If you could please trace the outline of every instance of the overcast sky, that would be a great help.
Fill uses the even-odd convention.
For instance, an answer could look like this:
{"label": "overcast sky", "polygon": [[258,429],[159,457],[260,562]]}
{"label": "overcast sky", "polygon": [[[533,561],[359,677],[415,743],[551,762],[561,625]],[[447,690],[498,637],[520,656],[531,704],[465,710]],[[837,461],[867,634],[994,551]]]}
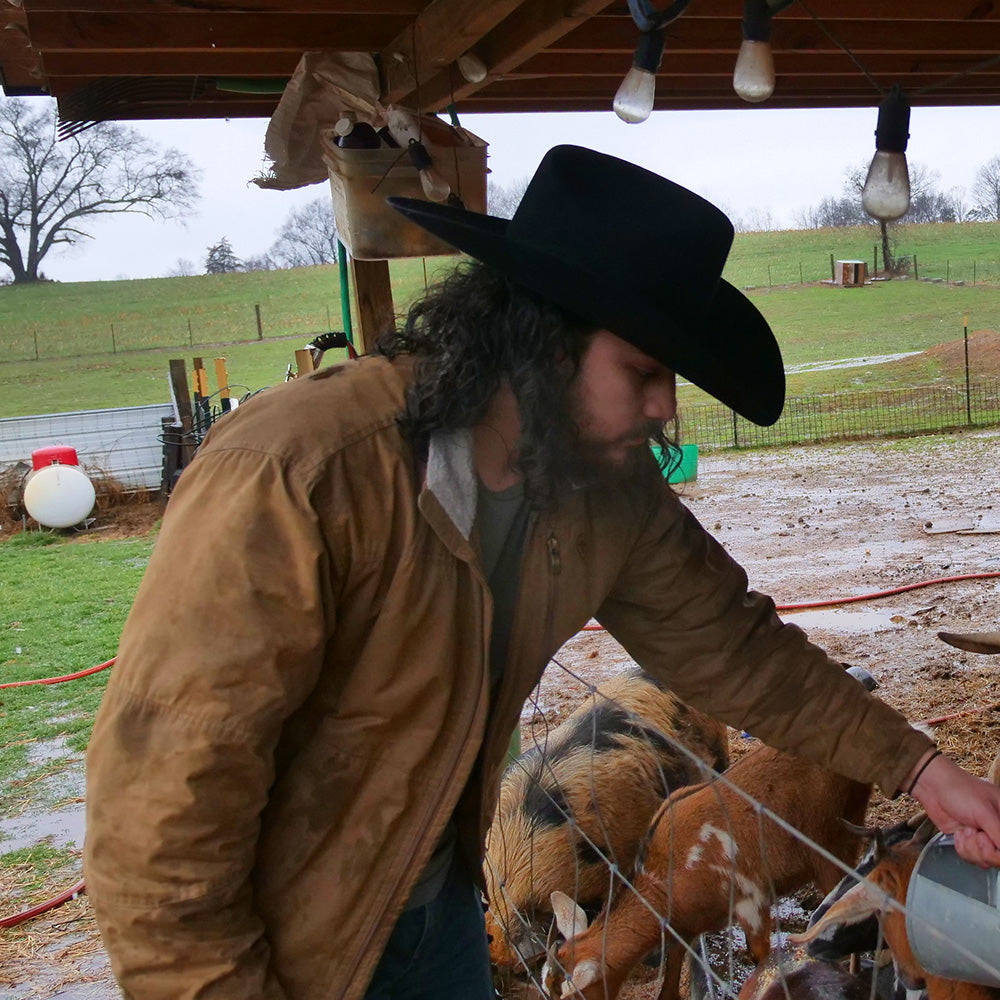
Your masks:
{"label": "overcast sky", "polygon": [[[790,228],[801,211],[829,195],[840,195],[846,168],[871,160],[877,109],[784,111],[749,106],[745,111],[656,111],[645,124],[625,125],[612,113],[463,116],[462,124],[488,142],[491,180],[506,186],[531,175],[544,153],[555,144],[570,142],[615,154],[658,172],[694,190],[737,217],[769,214],[777,223]],[[326,184],[285,192],[262,190],[248,182],[263,168],[263,138],[268,120],[253,120],[130,123],[158,143],[183,150],[202,171],[202,198],[196,214],[183,223],[153,222],[139,216],[112,217],[93,224],[94,238],[76,250],[53,252],[42,265],[47,276],[64,281],[165,276],[183,258],[201,269],[207,247],[225,235],[240,258],[265,253],[289,211],[316,197],[331,198]],[[1000,108],[916,108],[912,109],[908,158],[937,172],[942,191],[958,186],[971,190],[978,167],[1000,152]]]}

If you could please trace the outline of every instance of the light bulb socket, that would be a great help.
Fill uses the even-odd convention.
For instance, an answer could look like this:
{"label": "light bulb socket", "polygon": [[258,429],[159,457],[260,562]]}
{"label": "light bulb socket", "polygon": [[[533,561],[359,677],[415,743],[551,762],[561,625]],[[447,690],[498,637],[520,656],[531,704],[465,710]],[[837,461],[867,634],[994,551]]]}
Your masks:
{"label": "light bulb socket", "polygon": [[433,162],[426,148],[422,142],[411,138],[408,144],[408,153],[412,164],[418,171],[432,167]]}
{"label": "light bulb socket", "polygon": [[664,30],[641,31],[634,53],[632,61],[633,66],[651,73],[655,74],[661,62],[664,49]]}
{"label": "light bulb socket", "polygon": [[744,0],[744,13],[742,23],[742,36],[744,40],[764,42],[769,42],[771,35],[772,15],[773,11],[766,0]]}
{"label": "light bulb socket", "polygon": [[898,83],[891,90],[879,107],[876,132],[876,150],[904,153],[907,147],[909,132],[910,105]]}

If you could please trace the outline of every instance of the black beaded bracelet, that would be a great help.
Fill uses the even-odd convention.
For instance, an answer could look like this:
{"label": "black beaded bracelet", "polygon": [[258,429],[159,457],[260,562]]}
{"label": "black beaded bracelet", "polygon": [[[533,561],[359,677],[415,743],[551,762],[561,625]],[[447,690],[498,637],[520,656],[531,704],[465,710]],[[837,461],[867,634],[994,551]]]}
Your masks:
{"label": "black beaded bracelet", "polygon": [[919,779],[931,762],[938,756],[942,756],[943,752],[937,748],[923,763],[917,772],[906,791],[908,795],[912,793]]}

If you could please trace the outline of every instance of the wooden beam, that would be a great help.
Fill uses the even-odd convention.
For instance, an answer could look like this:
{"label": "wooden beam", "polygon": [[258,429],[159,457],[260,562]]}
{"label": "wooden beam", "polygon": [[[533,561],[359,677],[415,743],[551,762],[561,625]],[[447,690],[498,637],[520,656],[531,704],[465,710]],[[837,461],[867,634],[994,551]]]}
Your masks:
{"label": "wooden beam", "polygon": [[379,337],[395,327],[395,316],[389,272],[388,260],[358,260],[351,258],[351,265],[358,304],[359,322],[355,330],[355,347],[359,354],[367,353]]}
{"label": "wooden beam", "polygon": [[415,98],[420,82],[438,73],[475,45],[480,39],[519,6],[522,0],[432,0],[415,20],[381,50],[379,60],[381,68],[381,99],[384,104],[405,102],[414,107],[423,107],[422,101]]}
{"label": "wooden beam", "polygon": [[50,51],[45,54],[45,70],[49,77],[116,77],[136,76],[204,77],[287,78],[293,73],[301,57],[298,50],[263,51],[215,50],[196,51],[146,51],[138,52]]}
{"label": "wooden beam", "polygon": [[253,52],[262,48],[302,52],[315,49],[377,51],[391,38],[400,33],[411,20],[405,15],[315,13],[297,14],[263,12],[245,16],[233,13],[193,14],[186,11],[182,13],[155,15],[135,13],[95,14],[63,11],[30,13],[28,21],[32,44],[43,52],[73,50],[113,51],[244,50]]}
{"label": "wooden beam", "polygon": [[489,74],[484,82],[472,83],[451,72],[439,73],[420,88],[421,106],[429,110],[437,111],[487,87],[494,76],[503,74],[517,67],[528,58],[547,48],[583,22],[608,6],[611,0],[579,0],[569,3],[564,0],[527,0],[494,30],[483,37],[476,45],[476,53],[485,62]]}
{"label": "wooden beam", "polygon": [[295,14],[305,13],[398,14],[417,15],[426,4],[426,0],[377,0],[377,4],[369,0],[295,0],[291,3],[284,0],[197,0],[197,4],[181,3],[175,0],[72,0],[26,0],[31,13],[71,13],[76,12],[110,14],[138,13],[145,14],[192,14],[232,13],[251,16],[258,13]]}

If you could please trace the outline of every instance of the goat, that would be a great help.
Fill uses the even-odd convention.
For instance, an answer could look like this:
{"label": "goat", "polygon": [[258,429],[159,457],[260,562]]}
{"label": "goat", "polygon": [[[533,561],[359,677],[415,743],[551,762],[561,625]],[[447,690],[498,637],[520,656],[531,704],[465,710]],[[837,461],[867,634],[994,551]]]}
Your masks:
{"label": "goat", "polygon": [[808,958],[801,949],[796,949],[790,954],[779,948],[772,951],[766,960],[758,965],[739,991],[739,1000],[872,1000],[871,975],[852,972],[842,966]]}
{"label": "goat", "polygon": [[567,892],[598,910],[607,893],[609,881],[604,857],[613,860],[628,877],[652,815],[671,791],[705,778],[706,765],[717,771],[728,767],[727,727],[684,704],[650,675],[634,668],[599,688],[597,698],[581,706],[549,735],[544,745],[530,749],[510,765],[502,781],[497,813],[487,836],[485,874],[489,907],[486,916],[492,962],[502,970],[520,971],[545,954],[545,928],[551,920],[550,895],[555,889]]}
{"label": "goat", "polygon": [[[840,869],[754,807],[756,801],[843,862],[854,863],[861,842],[838,821],[843,818],[855,823],[864,817],[872,786],[851,780],[820,766],[765,746],[743,757],[721,779],[673,792],[655,816],[638,865],[633,892],[624,893],[587,929],[585,914],[569,900],[552,901],[564,944],[543,970],[543,982],[551,997],[558,986],[564,998],[578,993],[589,1000],[614,999],[634,964],[661,941],[661,924],[669,924],[672,936],[687,944],[701,934],[722,929],[735,917],[746,933],[749,951],[756,962],[764,960],[770,951],[771,905],[776,896],[787,894],[812,881],[825,893],[840,880]],[[684,951],[674,943],[668,949],[660,1000],[677,1000]],[[563,970],[571,970],[569,980],[563,978]]]}
{"label": "goat", "polygon": [[[892,914],[893,937],[888,933],[888,917],[883,923],[884,897],[866,885],[865,879],[882,888],[902,904],[905,900],[911,874],[920,852],[937,829],[922,812],[907,822],[882,830],[858,831],[873,838],[873,847],[856,870],[856,875],[846,877],[824,900],[811,917],[807,931],[794,940],[806,944],[809,955],[831,961],[862,951],[876,950],[884,937],[892,953],[898,981],[910,992],[920,988],[917,983],[925,983],[927,996],[931,995],[931,980],[936,981],[935,992],[938,997],[952,997],[958,986],[961,1000],[979,1000],[986,997],[1000,997],[1000,989],[967,995],[964,988],[970,985],[927,975],[915,959],[906,934],[905,916],[896,909]],[[1000,786],[1000,753],[988,767],[987,780]],[[940,637],[950,642],[952,638],[965,640],[971,637],[939,633]],[[986,634],[998,636],[994,649],[974,651],[1000,651],[1000,634]],[[960,648],[971,648],[954,642]]]}
{"label": "goat", "polygon": [[[1000,1000],[1000,989],[948,979],[927,973],[914,955],[906,932],[905,915],[901,907],[905,902],[911,875],[922,850],[935,831],[932,824],[926,823],[910,839],[887,848],[864,880],[855,885],[830,907],[822,918],[801,935],[794,935],[790,940],[798,944],[808,943],[841,923],[860,923],[880,915],[883,935],[892,953],[898,976],[909,989],[926,988],[928,1000]],[[888,907],[886,895],[901,905]]]}

